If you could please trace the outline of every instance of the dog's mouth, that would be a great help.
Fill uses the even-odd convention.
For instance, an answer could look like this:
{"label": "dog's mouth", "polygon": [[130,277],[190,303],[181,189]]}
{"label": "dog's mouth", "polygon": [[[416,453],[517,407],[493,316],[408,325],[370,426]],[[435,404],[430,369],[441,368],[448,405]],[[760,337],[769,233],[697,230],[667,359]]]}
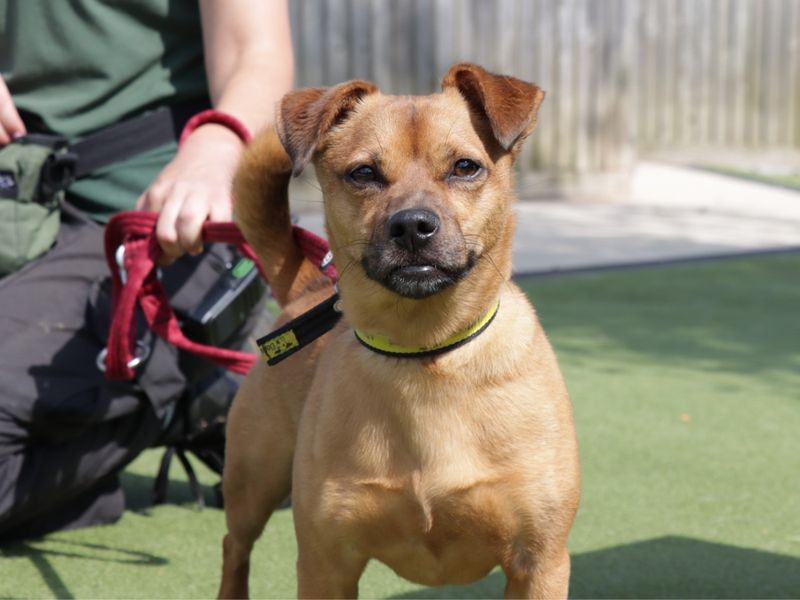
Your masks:
{"label": "dog's mouth", "polygon": [[465,236],[452,218],[448,218],[446,213],[421,206],[396,211],[377,224],[361,258],[361,263],[367,276],[401,297],[413,299],[424,299],[439,293],[464,279],[477,262],[477,248],[467,244]]}
{"label": "dog's mouth", "polygon": [[419,299],[430,297],[455,284],[466,276],[476,263],[477,257],[473,252],[469,252],[463,262],[459,263],[419,260],[408,263],[403,262],[399,264],[390,257],[384,256],[365,255],[362,259],[362,264],[368,277],[376,281],[388,289],[406,298]]}

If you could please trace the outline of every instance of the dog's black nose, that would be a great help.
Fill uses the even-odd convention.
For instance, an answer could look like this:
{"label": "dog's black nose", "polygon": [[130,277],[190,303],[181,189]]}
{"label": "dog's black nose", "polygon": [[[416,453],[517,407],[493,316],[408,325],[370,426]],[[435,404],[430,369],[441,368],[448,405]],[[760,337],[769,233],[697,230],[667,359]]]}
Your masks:
{"label": "dog's black nose", "polygon": [[403,248],[410,251],[416,251],[426,245],[439,229],[439,217],[430,210],[422,209],[407,209],[395,213],[389,220],[387,224],[389,238]]}

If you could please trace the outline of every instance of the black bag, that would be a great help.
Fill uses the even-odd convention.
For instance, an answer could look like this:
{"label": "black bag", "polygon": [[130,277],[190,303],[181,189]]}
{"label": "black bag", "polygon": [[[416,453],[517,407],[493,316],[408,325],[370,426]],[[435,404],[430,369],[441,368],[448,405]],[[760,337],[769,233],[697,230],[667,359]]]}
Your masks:
{"label": "black bag", "polygon": [[[167,445],[167,454],[193,452],[217,472],[221,469],[224,446],[224,423],[237,381],[213,365],[183,353],[141,327],[139,340],[149,350],[133,381],[108,381],[96,362],[105,347],[111,310],[109,273],[103,252],[103,228],[64,202],[58,239],[51,251],[0,280],[0,480],[8,484],[0,498],[0,539],[25,537],[57,529],[109,522],[121,516],[122,506],[116,475],[145,448]],[[162,279],[177,313],[188,316],[220,279],[226,276],[237,257],[231,247],[215,244],[199,257],[188,257],[163,270]],[[222,344],[235,348],[243,346],[263,312],[258,307]],[[79,500],[95,512],[65,509]],[[157,489],[156,499],[163,498],[163,481]]]}
{"label": "black bag", "polygon": [[[269,315],[262,309],[266,286],[253,262],[243,256],[232,246],[211,243],[198,258],[187,257],[160,271],[160,278],[184,333],[193,341],[239,351],[249,344],[249,350],[256,350],[249,336],[259,322],[263,328]],[[204,506],[204,497],[186,454],[191,452],[217,474],[222,475],[224,459],[225,424],[230,404],[238,388],[241,377],[188,352],[177,350],[178,368],[185,378],[184,389],[179,401],[166,404],[168,427],[158,444],[167,447],[154,486],[153,503],[158,504],[165,500],[168,481],[168,473],[172,458],[177,456],[187,473],[191,489],[199,506]],[[100,334],[107,340],[110,321],[110,280],[104,280],[101,310],[97,310],[102,328]],[[140,336],[137,347],[141,347],[143,356],[149,355],[153,335],[140,317],[138,329]],[[142,365],[137,380],[146,381],[154,367],[146,360]],[[151,399],[160,397],[156,389],[147,392]],[[102,354],[98,359],[98,366],[103,367]],[[217,493],[217,504],[221,504],[221,494]]]}

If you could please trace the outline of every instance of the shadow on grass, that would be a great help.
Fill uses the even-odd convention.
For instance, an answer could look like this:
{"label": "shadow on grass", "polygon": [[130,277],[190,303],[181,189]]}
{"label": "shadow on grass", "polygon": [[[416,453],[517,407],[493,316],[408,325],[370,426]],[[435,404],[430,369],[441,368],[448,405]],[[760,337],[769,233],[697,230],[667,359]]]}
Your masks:
{"label": "shadow on grass", "polygon": [[571,596],[579,598],[795,598],[800,590],[800,558],[683,537],[664,537],[574,556]]}
{"label": "shadow on grass", "polygon": [[[148,553],[128,549],[93,543],[61,539],[56,534],[34,541],[8,543],[0,547],[0,558],[26,558],[34,567],[55,598],[72,599],[74,595],[51,562],[52,558],[76,559],[82,562],[92,561],[143,566],[159,566],[169,564],[168,559]],[[145,515],[153,506],[152,502],[154,478],[125,471],[120,474],[120,481],[126,496],[126,509]],[[187,481],[178,479],[170,479],[167,498],[168,503],[194,506],[194,497]],[[212,487],[204,485],[203,489],[207,506],[214,506],[216,497]]]}
{"label": "shadow on grass", "polygon": [[168,563],[167,559],[147,553],[99,544],[59,539],[56,537],[50,536],[40,544],[36,542],[18,542],[9,544],[0,548],[0,556],[5,557],[27,558],[39,573],[42,579],[56,598],[72,599],[73,595],[50,561],[50,557],[70,558],[82,561],[95,561],[148,566],[160,566]]}
{"label": "shadow on grass", "polygon": [[[800,587],[800,558],[681,537],[665,537],[572,556],[571,598],[796,598]],[[505,577],[499,570],[472,586],[452,586],[422,590],[397,597],[404,598],[501,598],[505,584]]]}
{"label": "shadow on grass", "polygon": [[[153,501],[153,493],[155,477],[141,475],[129,472],[121,472],[120,481],[125,493],[126,503],[126,509],[139,513],[145,513],[154,506]],[[195,498],[188,481],[170,478],[168,486],[166,502],[172,504],[195,504]],[[213,487],[202,484],[205,506],[211,508],[219,508],[220,501]],[[180,470],[180,464],[172,467]]]}

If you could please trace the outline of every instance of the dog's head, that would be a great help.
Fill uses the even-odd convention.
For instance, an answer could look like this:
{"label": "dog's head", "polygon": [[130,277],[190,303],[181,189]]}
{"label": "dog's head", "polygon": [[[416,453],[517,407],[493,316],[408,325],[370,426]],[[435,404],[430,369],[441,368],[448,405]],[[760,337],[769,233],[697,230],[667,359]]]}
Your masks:
{"label": "dog's head", "polygon": [[510,205],[514,195],[512,164],[524,139],[532,132],[544,93],[536,86],[511,77],[495,75],[475,65],[463,64],[453,67],[442,80],[442,93],[421,97],[381,95],[373,84],[354,80],[331,88],[298,90],[287,95],[280,105],[277,128],[296,175],[313,159],[325,199],[326,219],[331,246],[341,277],[342,298],[349,304],[371,305],[372,314],[391,304],[393,308],[425,299],[436,299],[459,291],[491,296],[509,275],[513,218]]}

